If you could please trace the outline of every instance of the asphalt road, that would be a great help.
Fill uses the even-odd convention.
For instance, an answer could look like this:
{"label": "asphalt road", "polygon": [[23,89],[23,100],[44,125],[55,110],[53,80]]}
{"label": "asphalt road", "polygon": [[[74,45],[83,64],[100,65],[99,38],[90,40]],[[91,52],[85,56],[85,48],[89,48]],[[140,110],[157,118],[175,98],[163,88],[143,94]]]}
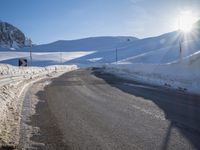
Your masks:
{"label": "asphalt road", "polygon": [[[58,78],[52,80],[52,82],[42,90],[37,83],[29,90],[27,100],[38,101],[34,108],[36,112],[31,115],[26,123],[35,128],[29,134],[30,140],[28,141],[32,148],[39,149],[94,150],[162,150],[171,149],[181,150],[200,149],[200,97],[186,94],[157,87],[146,85],[116,77],[110,74],[105,73],[100,69],[83,69],[64,74]],[[21,146],[26,143],[23,136]],[[25,136],[28,132],[21,134]],[[40,84],[46,83],[43,80]]]}

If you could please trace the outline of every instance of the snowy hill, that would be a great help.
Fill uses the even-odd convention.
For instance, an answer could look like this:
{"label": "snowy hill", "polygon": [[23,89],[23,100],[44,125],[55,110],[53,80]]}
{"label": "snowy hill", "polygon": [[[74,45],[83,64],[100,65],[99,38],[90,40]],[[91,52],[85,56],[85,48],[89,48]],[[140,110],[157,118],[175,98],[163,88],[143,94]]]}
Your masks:
{"label": "snowy hill", "polygon": [[182,50],[182,54],[184,58],[195,53],[199,51],[200,49],[200,21],[198,21],[194,26],[194,28],[192,32],[187,34],[177,32],[173,32],[169,33],[156,37],[144,39],[136,42],[138,43],[140,42],[145,44],[138,44],[142,46],[138,48],[137,47],[135,43],[134,48],[131,48],[132,50],[134,49],[134,52],[130,52],[128,49],[124,50],[131,55],[128,57],[124,57],[120,59],[120,62],[139,63],[162,64],[169,63],[178,60],[180,57],[180,45],[179,41],[181,41]]}
{"label": "snowy hill", "polygon": [[[77,64],[78,63],[82,63],[86,64],[90,62],[86,59],[84,62],[85,56],[91,56],[92,58],[92,54],[99,52],[97,51],[105,52],[105,56],[107,52],[115,50],[117,47],[122,46],[127,46],[138,39],[134,37],[120,36],[115,37],[107,36],[105,37],[94,37],[76,40],[64,41],[65,40],[59,41],[57,41],[49,44],[39,45],[34,46],[31,48],[33,53],[33,62],[32,64],[36,66],[43,66],[60,64],[67,63],[72,63],[71,61],[75,60]],[[0,53],[0,62],[3,63],[9,63],[7,64],[17,65],[18,59],[22,57],[25,58],[29,59],[30,55],[29,53],[30,49],[30,48],[26,47],[28,48],[17,49],[17,50],[13,52],[8,49],[2,49]],[[84,59],[80,61],[79,61],[82,57]]]}
{"label": "snowy hill", "polygon": [[21,31],[17,28],[10,24],[9,23],[0,21],[0,47],[3,48],[20,48],[25,46],[26,44],[26,38],[23,32]]}
{"label": "snowy hill", "polygon": [[[52,43],[40,45],[34,47],[31,49],[35,52],[56,52],[61,51],[65,52],[84,51],[96,51],[100,50],[103,51],[117,47],[121,45],[125,45],[128,44],[133,41],[138,40],[138,39],[134,37],[120,36],[113,37],[111,36],[106,36],[104,37],[93,37],[75,40],[60,40]],[[25,49],[21,49],[24,51],[28,50],[27,48],[23,48]]]}
{"label": "snowy hill", "polygon": [[[177,60],[180,56],[179,40],[181,39],[181,35],[177,32],[172,32],[156,37],[149,38],[138,40],[132,41],[127,44],[121,45],[117,47],[117,58],[119,62],[141,63],[162,64],[169,63]],[[89,64],[93,63],[111,63],[116,61],[116,48],[115,48],[104,51],[98,51],[89,55],[70,61],[70,63],[76,63],[76,62]],[[200,40],[200,36],[195,36],[195,38],[192,36],[187,35],[187,40],[185,37],[182,41],[183,56],[185,57],[190,55],[200,50],[200,44],[198,41]]]}
{"label": "snowy hill", "polygon": [[[179,50],[180,48],[178,43],[175,43],[177,44],[167,46],[162,48],[151,51],[137,55],[132,56],[125,59],[121,60],[121,62],[140,63],[144,63],[159,64],[169,63],[175,61],[180,58],[180,54]],[[198,42],[200,39],[198,38],[190,41],[188,41],[182,42],[182,44],[183,56],[185,57],[199,51],[200,47],[200,43]]]}
{"label": "snowy hill", "polygon": [[[108,51],[118,49],[134,51],[136,53],[142,53],[146,51],[149,51],[161,48],[167,46],[175,44],[178,42],[178,36],[179,36],[177,32],[172,32],[160,36],[158,37],[154,37],[143,39],[138,39],[134,37],[128,37],[124,36],[118,37],[119,36],[113,37],[109,36],[101,37],[94,37],[76,40],[67,40],[69,41],[62,40],[47,44],[39,45],[33,47],[32,50],[35,52],[60,52],[60,51],[64,52],[85,51]],[[23,48],[22,51],[26,51],[30,49],[28,48]]]}

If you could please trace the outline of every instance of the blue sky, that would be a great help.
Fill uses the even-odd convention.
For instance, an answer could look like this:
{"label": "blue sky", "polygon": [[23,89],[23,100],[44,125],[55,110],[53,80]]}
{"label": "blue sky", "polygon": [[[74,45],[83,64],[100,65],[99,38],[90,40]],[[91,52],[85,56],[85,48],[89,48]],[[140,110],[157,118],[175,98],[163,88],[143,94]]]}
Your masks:
{"label": "blue sky", "polygon": [[107,36],[124,35],[135,36],[139,38],[142,38],[159,35],[177,29],[177,18],[180,11],[185,10],[189,10],[193,11],[199,17],[200,0],[1,0],[0,11],[0,20],[8,22],[22,30],[27,36],[32,38],[33,42],[38,44],[47,43],[58,40],[66,40],[75,39],[93,36]]}

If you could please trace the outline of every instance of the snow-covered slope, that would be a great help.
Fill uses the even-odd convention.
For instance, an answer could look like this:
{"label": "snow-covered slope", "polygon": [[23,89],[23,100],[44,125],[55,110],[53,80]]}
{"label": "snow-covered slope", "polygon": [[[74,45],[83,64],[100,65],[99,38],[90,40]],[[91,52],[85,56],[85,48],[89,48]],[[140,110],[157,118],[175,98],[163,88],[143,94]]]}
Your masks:
{"label": "snow-covered slope", "polygon": [[193,54],[184,58],[185,59],[180,59],[175,62],[170,63],[166,64],[147,64],[139,63],[141,64],[133,63],[124,63],[126,62],[116,64],[108,65],[107,66],[107,71],[126,78],[137,80],[141,82],[143,82],[156,85],[165,86],[171,88],[177,89],[182,91],[186,91],[198,94],[200,94],[200,68],[199,70],[200,62],[200,51],[198,52]]}
{"label": "snow-covered slope", "polygon": [[[117,48],[115,47],[127,46],[133,42],[133,41],[138,40],[137,38],[133,37],[111,37],[107,36],[109,37],[96,37],[77,40],[65,41],[58,41],[53,43],[41,45],[38,45],[31,48],[33,56],[33,62],[32,64],[36,66],[41,66],[54,65],[62,63],[69,64],[74,63],[73,60],[76,63],[82,63],[87,64],[91,62],[87,60],[87,56],[92,57],[94,56],[92,54],[98,53],[96,54],[99,55],[98,51],[99,52],[103,52],[102,54],[109,57],[109,58],[114,57],[109,55],[110,51],[112,51]],[[0,63],[6,63],[14,65],[17,65],[18,59],[19,58],[23,57],[29,59],[30,57],[30,53],[29,55],[30,48],[22,48],[24,49],[19,49],[14,52],[10,50],[6,49],[2,49],[0,53]]]}
{"label": "snow-covered slope", "polygon": [[[118,61],[128,61],[132,63],[143,63],[160,64],[169,63],[175,61],[180,58],[179,57],[180,50],[179,45],[180,34],[177,32],[173,32],[171,33],[165,34],[160,36],[138,40],[133,41],[128,44],[120,45],[117,49],[117,57]],[[116,61],[116,48],[115,48],[104,51],[96,51],[96,52],[81,58],[75,59],[67,63],[75,63],[80,62],[85,64],[106,63],[111,63]],[[197,41],[200,41],[199,35],[194,38],[189,36],[188,35],[187,40],[183,41],[182,42],[183,56],[185,57],[190,55],[200,50],[200,43]]]}
{"label": "snow-covered slope", "polygon": [[[131,57],[126,58],[120,61],[121,62],[139,63],[143,63],[160,64],[169,63],[175,61],[180,58],[180,49],[179,44],[173,44],[175,45],[170,45],[163,48],[158,49],[144,53],[137,55],[135,55]],[[188,41],[182,42],[182,56],[185,57],[186,57],[194,53],[199,51],[200,47],[200,43],[198,42],[200,39],[195,39],[191,41]]]}
{"label": "snow-covered slope", "polygon": [[151,41],[156,41],[157,45],[155,44],[157,47],[153,46],[153,50],[151,49],[154,44],[150,45],[147,46],[145,41],[142,42],[145,43],[143,49],[142,47],[141,53],[136,53],[138,52],[134,51],[134,54],[130,55],[132,57],[128,57],[121,60],[121,62],[139,63],[143,63],[160,64],[169,63],[178,60],[180,57],[180,45],[179,40],[181,41],[182,49],[182,57],[186,57],[199,51],[200,49],[200,21],[194,25],[194,29],[191,33],[187,34],[182,34],[178,32],[174,32],[157,37],[148,39],[144,39],[153,42]]}
{"label": "snow-covered slope", "polygon": [[[62,40],[47,44],[39,45],[32,48],[33,51],[36,52],[55,52],[62,51],[66,52],[77,51],[97,51],[99,50],[104,51],[115,48],[115,47],[119,47],[120,45],[124,45],[128,44],[133,41],[138,40],[138,39],[134,37],[122,36],[114,37],[110,36],[106,36],[104,37],[93,37],[76,40]],[[28,50],[26,47],[25,49],[21,49],[24,51]]]}

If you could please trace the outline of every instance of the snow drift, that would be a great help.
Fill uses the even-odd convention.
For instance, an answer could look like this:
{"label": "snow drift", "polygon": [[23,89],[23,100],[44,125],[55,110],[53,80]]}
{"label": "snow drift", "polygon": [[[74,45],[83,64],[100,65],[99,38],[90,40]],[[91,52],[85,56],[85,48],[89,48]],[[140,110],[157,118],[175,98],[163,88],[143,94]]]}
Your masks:
{"label": "snow drift", "polygon": [[108,65],[106,67],[108,72],[114,73],[117,75],[123,76],[123,77],[136,80],[143,82],[161,86],[165,86],[171,88],[177,89],[183,91],[192,92],[190,93],[200,94],[200,68],[199,70],[200,62],[200,52],[191,55],[187,57],[182,60],[179,60],[175,62],[166,64],[149,64],[125,63],[126,62],[116,64]]}

